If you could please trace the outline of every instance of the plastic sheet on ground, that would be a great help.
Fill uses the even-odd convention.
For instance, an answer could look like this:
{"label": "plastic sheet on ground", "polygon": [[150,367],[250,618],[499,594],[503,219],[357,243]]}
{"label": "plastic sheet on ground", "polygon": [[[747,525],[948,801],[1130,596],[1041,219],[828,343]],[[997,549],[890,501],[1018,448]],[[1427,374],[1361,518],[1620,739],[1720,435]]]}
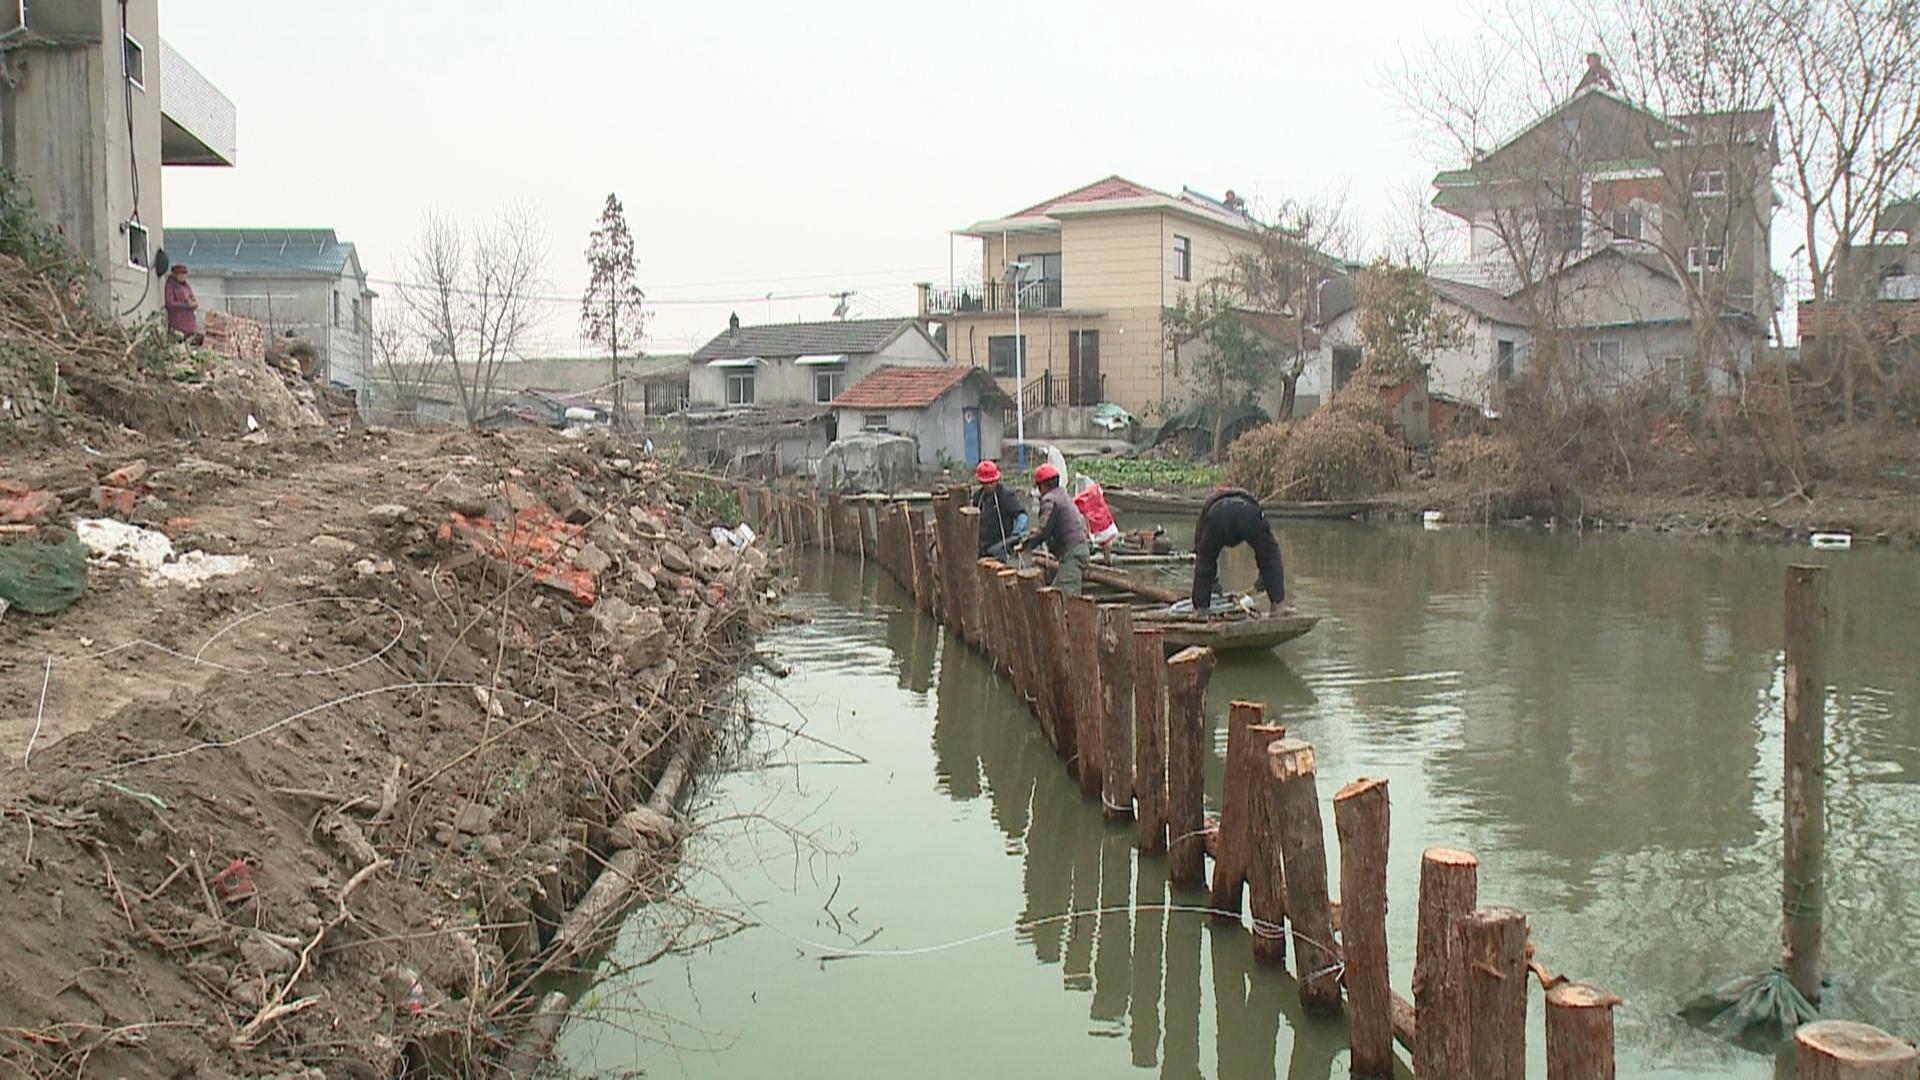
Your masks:
{"label": "plastic sheet on ground", "polygon": [[1090,414],[1090,420],[1095,426],[1108,431],[1123,431],[1135,424],[1135,418],[1126,410],[1113,402],[1102,402],[1094,407]]}
{"label": "plastic sheet on ground", "polygon": [[60,532],[56,538],[36,538],[0,543],[0,615],[12,607],[33,614],[52,614],[69,606],[84,593],[87,575],[87,551],[71,536]]}
{"label": "plastic sheet on ground", "polygon": [[828,447],[819,467],[818,482],[823,489],[842,492],[890,492],[902,490],[912,482],[917,470],[918,447],[912,438],[876,433],[860,433],[837,440]]}
{"label": "plastic sheet on ground", "polygon": [[214,578],[240,573],[254,565],[249,557],[241,555],[216,555],[195,551],[176,554],[171,540],[163,533],[112,519],[79,519],[74,523],[78,540],[97,561],[116,562],[139,569],[148,585],[176,584],[194,589]]}

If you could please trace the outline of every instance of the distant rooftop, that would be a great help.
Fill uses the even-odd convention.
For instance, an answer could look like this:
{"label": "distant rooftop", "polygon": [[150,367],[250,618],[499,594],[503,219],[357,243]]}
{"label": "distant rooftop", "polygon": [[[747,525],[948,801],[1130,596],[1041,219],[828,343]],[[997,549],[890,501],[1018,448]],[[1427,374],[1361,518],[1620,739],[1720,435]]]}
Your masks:
{"label": "distant rooftop", "polygon": [[339,276],[349,259],[358,260],[354,244],[339,240],[334,229],[210,228],[166,226],[163,243],[170,261],[187,264],[190,271],[246,275]]}
{"label": "distant rooftop", "polygon": [[1112,175],[1042,201],[1005,217],[977,222],[960,232],[964,235],[985,235],[1007,229],[1018,231],[1054,227],[1058,217],[1126,209],[1167,209],[1242,229],[1254,229],[1259,224],[1247,214],[1244,202],[1228,192],[1226,198],[1216,199],[1185,187],[1175,196],[1116,175]]}
{"label": "distant rooftop", "polygon": [[692,355],[695,363],[724,359],[762,358],[767,359],[817,355],[866,354],[877,352],[903,333],[917,327],[915,320],[898,318],[885,319],[841,320],[748,326],[741,325],[736,333],[725,329]]}

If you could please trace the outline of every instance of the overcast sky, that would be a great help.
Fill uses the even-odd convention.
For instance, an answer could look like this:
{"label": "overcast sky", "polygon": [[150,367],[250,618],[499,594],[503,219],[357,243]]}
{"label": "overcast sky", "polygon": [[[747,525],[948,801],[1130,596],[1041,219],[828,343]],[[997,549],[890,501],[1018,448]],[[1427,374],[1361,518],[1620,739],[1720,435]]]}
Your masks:
{"label": "overcast sky", "polygon": [[1072,2],[658,2],[483,0],[163,0],[163,35],[237,104],[240,129],[237,168],[166,170],[165,220],[172,225],[332,227],[357,246],[372,278],[394,279],[427,209],[468,220],[520,198],[536,206],[548,231],[548,318],[539,351],[575,353],[585,239],[609,190],[624,200],[652,310],[647,350],[679,352],[712,336],[735,310],[745,322],[829,317],[834,290],[853,289],[856,315],[912,314],[915,280],[947,280],[950,231],[1114,173],[1163,190],[1236,191],[1258,202],[1345,190],[1357,221],[1377,235],[1397,189],[1433,173],[1383,80],[1401,45],[1462,32],[1470,17],[1451,5],[1385,0],[1341,4]]}

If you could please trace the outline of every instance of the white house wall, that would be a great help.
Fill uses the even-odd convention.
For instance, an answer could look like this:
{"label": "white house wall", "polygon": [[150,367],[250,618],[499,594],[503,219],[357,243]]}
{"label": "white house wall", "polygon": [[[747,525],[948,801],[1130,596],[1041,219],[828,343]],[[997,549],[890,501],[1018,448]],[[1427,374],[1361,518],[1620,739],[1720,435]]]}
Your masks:
{"label": "white house wall", "polygon": [[[1429,391],[1486,408],[1491,407],[1500,340],[1513,340],[1517,354],[1523,355],[1531,335],[1523,328],[1494,322],[1447,301],[1436,301],[1441,310],[1465,318],[1465,340],[1457,346],[1435,353],[1429,360]],[[1357,308],[1336,318],[1324,332],[1322,347],[1313,358],[1300,383],[1300,395],[1315,394],[1323,404],[1332,390],[1332,354],[1335,349],[1361,349]],[[1524,365],[1517,360],[1516,371]]]}

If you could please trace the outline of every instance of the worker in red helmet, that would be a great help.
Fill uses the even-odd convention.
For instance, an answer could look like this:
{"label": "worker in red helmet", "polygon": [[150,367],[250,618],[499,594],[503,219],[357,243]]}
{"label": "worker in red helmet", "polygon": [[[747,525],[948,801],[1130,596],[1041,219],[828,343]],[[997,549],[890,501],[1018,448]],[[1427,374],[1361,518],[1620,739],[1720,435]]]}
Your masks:
{"label": "worker in red helmet", "polygon": [[1027,516],[1018,494],[1000,482],[1000,471],[995,461],[982,460],[975,471],[977,486],[972,496],[972,505],[979,513],[978,555],[1006,562],[1013,544],[1019,540],[1027,526]]}
{"label": "worker in red helmet", "polygon": [[1034,479],[1040,495],[1038,520],[1034,528],[1021,540],[1019,547],[1024,551],[1044,542],[1059,564],[1052,585],[1068,596],[1080,596],[1090,559],[1089,535],[1085,519],[1062,487],[1059,470],[1050,463],[1041,465],[1035,470]]}

